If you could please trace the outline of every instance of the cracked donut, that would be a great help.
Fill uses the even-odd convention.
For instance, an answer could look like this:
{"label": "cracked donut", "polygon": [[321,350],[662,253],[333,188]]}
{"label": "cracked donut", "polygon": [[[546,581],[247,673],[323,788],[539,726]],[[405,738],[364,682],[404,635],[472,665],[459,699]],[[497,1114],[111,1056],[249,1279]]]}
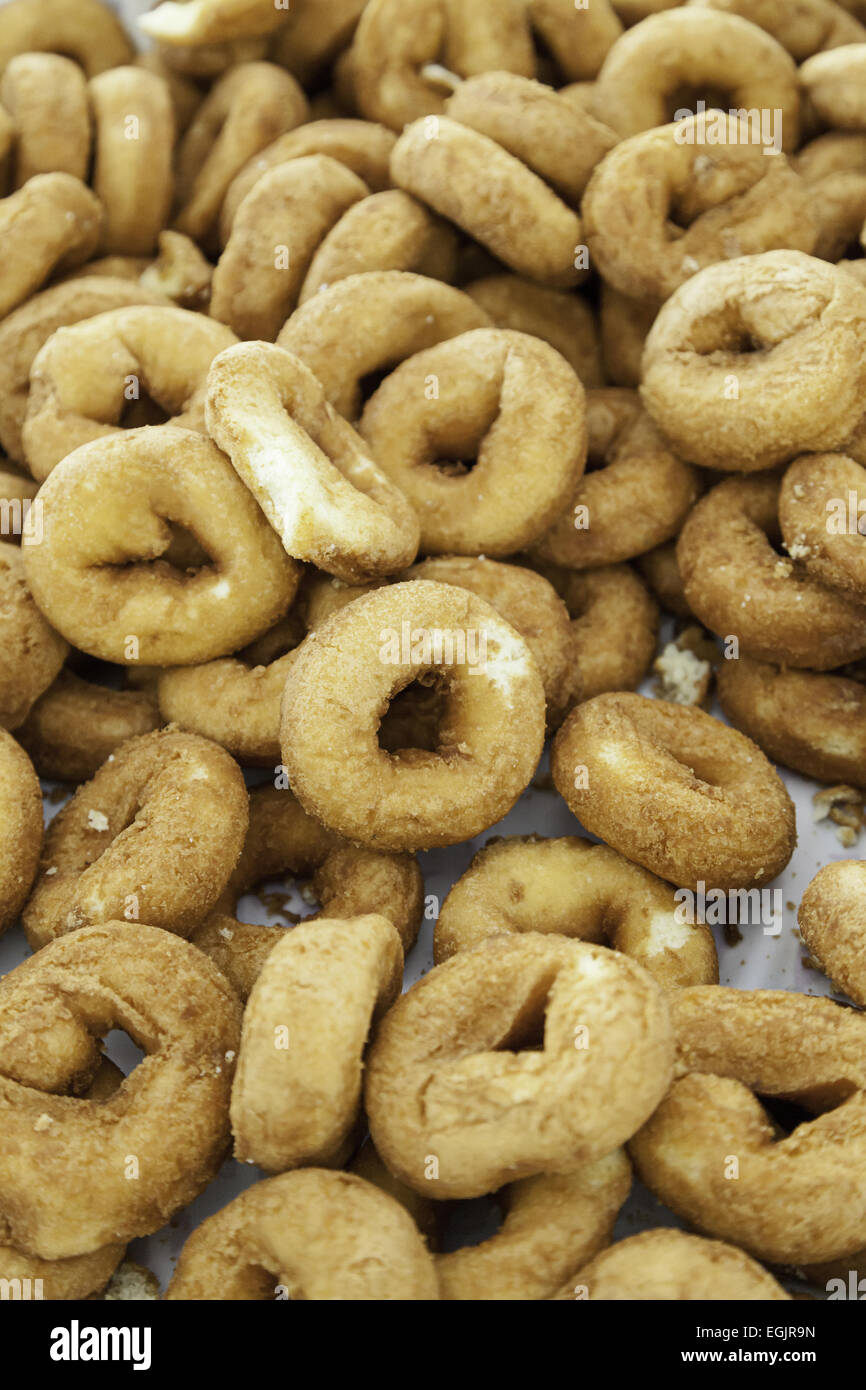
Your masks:
{"label": "cracked donut", "polygon": [[860,860],[846,860],[824,865],[807,886],[798,908],[798,927],[810,954],[837,988],[862,1008],[866,1005],[866,916],[863,906],[866,883],[866,865]]}
{"label": "cracked donut", "polygon": [[406,360],[384,381],[366,405],[359,428],[380,467],[412,504],[420,524],[420,548],[428,554],[484,554],[496,558],[516,553],[541,535],[560,513],[582,475],[586,448],[584,388],[558,352],[538,339],[503,329],[480,329],[443,342]]}
{"label": "cracked donut", "polygon": [[86,182],[91,156],[91,120],[88,105],[88,90],[81,68],[70,59],[56,53],[21,53],[8,63],[0,80],[0,101],[12,119],[14,127],[13,186],[19,189],[32,177],[43,173],[64,172]]}
{"label": "cracked donut", "polygon": [[344,919],[320,918],[286,933],[268,955],[246,1003],[230,1111],[236,1160],[256,1163],[265,1172],[276,1173],[303,1166],[338,1166],[348,1158],[360,1110],[363,1056],[370,1034],[400,992],[404,956],[395,926],[385,917],[374,914]]}
{"label": "cracked donut", "polygon": [[311,1301],[436,1301],[439,1296],[434,1263],[409,1214],[391,1197],[354,1174],[311,1168],[264,1180],[241,1194],[215,1215],[206,1219],[188,1238],[165,1296],[166,1300],[273,1300],[280,1289],[283,1297]]}
{"label": "cracked donut", "polygon": [[72,57],[89,77],[128,62],[132,56],[132,47],[123,27],[112,7],[97,0],[76,0],[72,6],[65,0],[12,0],[0,10],[0,72],[4,71],[13,57],[20,54],[38,52],[58,53]]}
{"label": "cracked donut", "polygon": [[[702,1233],[740,1246],[750,1255],[773,1264],[802,1266],[853,1253],[866,1245],[866,1206],[861,1179],[864,1144],[864,1046],[866,1021],[858,1014],[826,999],[781,991],[698,987],[669,996],[677,1045],[677,1078],[666,1097],[629,1146],[638,1174],[655,1195]],[[794,1102],[812,1116],[781,1134],[761,1101],[776,1098]]]}
{"label": "cracked donut", "polygon": [[584,827],[629,859],[679,887],[695,889],[699,881],[726,891],[772,880],[790,860],[796,841],[794,806],[774,768],[751,740],[696,708],[671,704],[629,693],[600,695],[576,708],[556,736],[551,763],[555,786]]}
{"label": "cracked donut", "polygon": [[35,702],[52,683],[63,665],[69,650],[67,643],[48,623],[36,605],[28,588],[21,551],[10,545],[1,545],[0,550],[0,646],[3,652],[3,663],[0,669],[0,726],[14,732],[22,725]]}
{"label": "cracked donut", "polygon": [[736,653],[781,665],[826,670],[866,655],[866,607],[829,588],[806,571],[799,559],[783,557],[773,545],[779,543],[778,504],[781,480],[772,476],[727,479],[712,489],[695,507],[684,526],[677,544],[677,560],[688,604],[703,624],[726,641],[737,641]]}
{"label": "cracked donut", "polygon": [[[193,947],[169,933],[143,924],[132,934],[124,922],[111,922],[79,930],[50,944],[0,979],[0,1113],[7,1141],[0,1156],[0,1219],[7,1223],[15,1246],[44,1259],[61,1259],[95,1251],[109,1243],[151,1233],[205,1189],[221,1165],[229,1136],[228,1109],[232,1070],[228,1055],[237,1052],[241,1012],[236,998],[221,974]],[[99,1101],[63,1094],[76,1078],[93,1072],[100,1058],[99,1038],[115,1026],[124,1029],[148,1055],[110,1099]],[[138,1180],[129,1180],[132,1163]]]}
{"label": "cracked donut", "polygon": [[36,479],[43,481],[62,459],[81,445],[123,429],[126,413],[138,406],[145,413],[151,402],[180,428],[204,431],[204,390],[209,367],[216,355],[237,341],[230,329],[200,314],[171,306],[127,305],[59,329],[48,339],[32,363],[27,411],[21,431],[27,464]]}
{"label": "cracked donut", "polygon": [[712,265],[685,282],[662,307],[646,340],[641,391],[644,405],[681,456],[706,467],[737,473],[772,468],[805,452],[819,452],[840,446],[860,423],[866,378],[866,291],[833,266],[795,251],[774,251]]}
{"label": "cracked donut", "polygon": [[550,289],[507,274],[484,277],[465,286],[465,291],[489,316],[495,327],[512,330],[540,338],[554,348],[565,358],[587,390],[603,386],[603,377],[598,334],[593,313],[589,305],[573,294]]}
{"label": "cracked donut", "polygon": [[[215,445],[196,432],[167,425],[120,432],[84,445],[59,463],[40,490],[45,532],[42,544],[25,549],[25,568],[31,592],[46,617],[76,648],[119,664],[194,665],[233,651],[269,629],[287,611],[299,583],[299,567],[287,556],[253,498]],[[205,566],[186,573],[160,557],[169,551],[174,536],[167,519],[192,535],[210,560]],[[119,508],[124,519],[124,536],[115,529]]]}
{"label": "cracked donut", "polygon": [[105,211],[100,249],[109,254],[148,255],[154,252],[159,234],[167,224],[173,196],[172,161],[175,137],[175,122],[168,84],[157,74],[128,65],[105,72],[90,81],[88,92],[94,121],[94,154],[93,187]]}
{"label": "cracked donut", "polygon": [[718,983],[718,962],[712,934],[707,925],[681,923],[673,888],[605,846],[575,837],[548,839],[532,836],[502,838],[480,850],[444,900],[435,928],[434,957],[437,964],[498,934],[549,933],[610,946],[635,960],[664,987]]}
{"label": "cracked donut", "polygon": [[26,753],[5,729],[0,729],[0,934],[16,921],[29,893],[38,869],[43,833],[43,818],[41,790],[33,767]]}
{"label": "cracked donut", "polygon": [[95,252],[101,235],[103,212],[100,202],[81,180],[62,172],[35,175],[21,189],[0,200],[0,235],[3,239],[4,257],[0,286],[0,316],[7,315],[40,288],[51,275],[86,262]]}
{"label": "cracked donut", "polygon": [[210,435],[227,454],[288,553],[350,583],[390,574],[412,562],[418,549],[418,524],[409,501],[366,450],[365,442],[330,404],[320,383],[299,357],[269,343],[242,343],[218,355],[208,374],[206,418]]}
{"label": "cracked donut", "polygon": [[702,1238],[676,1229],[660,1228],[646,1231],[618,1242],[603,1251],[564,1285],[554,1297],[558,1300],[627,1301],[787,1301],[791,1297],[767,1270],[735,1246]]}
{"label": "cracked donut", "polygon": [[382,1022],[367,1060],[365,1098],[372,1139],[389,1169],[403,1182],[436,1200],[483,1195],[517,1179],[542,1172],[561,1172],[606,1156],[639,1128],[665,1094],[672,1074],[672,1039],[665,996],[652,978],[630,958],[588,943],[529,933],[515,937],[493,937],[436,967],[400,998]]}
{"label": "cracked donut", "polygon": [[[807,574],[821,583],[860,603],[866,602],[866,566],[861,551],[866,524],[860,520],[866,512],[866,470],[861,462],[840,452],[835,454],[809,455],[795,460],[785,472],[779,496],[779,520],[787,551],[802,563]],[[856,525],[851,524],[852,510]]]}
{"label": "cracked donut", "polygon": [[63,670],[31,707],[25,720],[16,730],[16,737],[27,752],[40,776],[47,779],[80,783],[93,777],[101,766],[127,740],[156,730],[162,722],[155,697],[146,691],[112,689],[83,680],[69,670]]}
{"label": "cracked donut", "polygon": [[792,6],[788,0],[686,0],[689,5],[737,15],[757,25],[776,38],[798,63],[820,51],[866,41],[866,28],[851,15],[846,14],[839,5],[828,0],[799,0]]}
{"label": "cracked donut", "polygon": [[582,703],[596,695],[612,691],[636,689],[645,675],[656,652],[659,623],[659,609],[637,574],[626,565],[614,565],[594,570],[574,571],[543,565],[540,570],[564,600],[571,619],[571,675],[568,688],[568,704]]}
{"label": "cracked donut", "polygon": [[834,130],[866,131],[866,99],[863,88],[866,71],[866,41],[861,41],[810,56],[799,69],[799,78],[802,90],[812,109],[823,124]]}
{"label": "cracked donut", "polygon": [[351,276],[320,292],[294,312],[277,338],[277,345],[299,357],[320,381],[328,401],[345,418],[356,421],[362,410],[362,382],[372,374],[395,367],[414,354],[468,331],[491,326],[487,313],[463,292],[433,279],[409,272],[383,271]]}
{"label": "cracked donut", "polygon": [[36,951],[60,935],[111,919],[124,920],[133,935],[142,921],[185,937],[210,914],[241,852],[248,821],[247,795],[239,768],[222,749],[202,738],[168,729],[132,739],[110,756],[91,781],[82,785],[52,821],[46,836],[39,876],[22,920],[30,944]]}
{"label": "cracked donut", "polygon": [[[511,808],[533,775],[544,742],[545,690],[525,640],[489,605],[466,590],[419,579],[375,590],[337,613],[301,646],[287,680],[283,698],[281,736],[283,758],[293,790],[306,810],[345,837],[372,848],[410,850],[452,844],[472,837],[496,822]],[[379,722],[395,695],[423,677],[431,678],[444,697],[437,750],[386,753],[377,740]],[[347,687],[352,689],[352,702],[344,700]]]}

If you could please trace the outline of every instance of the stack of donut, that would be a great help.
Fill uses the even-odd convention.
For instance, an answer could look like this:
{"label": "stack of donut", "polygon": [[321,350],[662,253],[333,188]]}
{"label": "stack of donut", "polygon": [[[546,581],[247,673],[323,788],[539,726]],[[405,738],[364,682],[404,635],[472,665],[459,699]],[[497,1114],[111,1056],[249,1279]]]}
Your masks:
{"label": "stack of donut", "polygon": [[[41,1279],[46,1299],[121,1297],[126,1246],[179,1216],[230,1161],[255,1166],[257,1181],[190,1233],[164,1296],[172,1300],[786,1300],[794,1271],[820,1297],[834,1271],[866,1268],[866,861],[827,862],[802,897],[799,928],[815,962],[856,1008],[802,993],[721,987],[714,933],[682,900],[767,888],[796,849],[796,811],[775,763],[858,797],[866,773],[866,5],[825,0],[472,0],[165,0],[141,16],[142,52],[103,0],[9,0],[0,18],[0,927],[32,952],[0,978],[0,1279]],[[718,690],[644,692],[662,623],[688,665],[685,627],[699,627]],[[575,834],[487,836],[529,788],[550,736],[549,812],[572,811]],[[308,881],[317,912],[292,927],[243,920],[242,896],[273,879]],[[441,906],[425,892],[423,851],[463,845],[465,869]],[[481,1244],[454,1248],[460,1203],[482,1196],[502,1207],[501,1226]],[[665,1206],[658,1229],[614,1237],[635,1174]],[[404,964],[424,920],[435,918],[432,967],[404,993]],[[126,1078],[108,1059],[102,1040],[122,1029],[146,1055]],[[41,782],[61,783],[65,803],[44,830]]]}

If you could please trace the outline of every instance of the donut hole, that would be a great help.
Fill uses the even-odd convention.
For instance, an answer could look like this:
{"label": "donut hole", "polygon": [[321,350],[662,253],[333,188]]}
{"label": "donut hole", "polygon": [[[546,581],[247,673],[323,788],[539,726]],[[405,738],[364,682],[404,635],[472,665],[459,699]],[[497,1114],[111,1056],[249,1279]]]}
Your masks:
{"label": "donut hole", "polygon": [[498,1193],[451,1203],[442,1218],[440,1242],[441,1253],[445,1254],[477,1246],[497,1235],[503,1224],[505,1216],[504,1205]]}
{"label": "donut hole", "polygon": [[775,1129],[777,1142],[789,1137],[801,1126],[812,1122],[816,1115],[835,1109],[857,1092],[858,1088],[854,1083],[840,1082],[825,1091],[810,1098],[811,1104],[806,1104],[805,1098],[773,1096],[756,1093],[756,1097],[763,1107]]}
{"label": "donut hole", "polygon": [[171,414],[152,396],[141,385],[137,397],[125,401],[118,424],[121,428],[128,429],[165,424],[172,418]]}
{"label": "donut hole", "polygon": [[161,556],[162,560],[179,570],[196,571],[211,565],[212,559],[192,533],[176,523],[167,520],[166,524],[171,538],[168,546]]}
{"label": "donut hole", "polygon": [[311,879],[286,875],[281,877],[268,877],[256,882],[241,897],[238,904],[238,919],[247,922],[259,922],[282,926],[288,930],[322,909],[313,889]]}
{"label": "donut hole", "polygon": [[[692,85],[687,83],[676,87],[666,94],[667,111],[664,123],[672,123],[681,111],[696,114],[702,109],[727,112],[735,106],[731,91],[720,87],[700,85]],[[698,102],[703,103],[703,108],[699,107]]]}
{"label": "donut hole", "polygon": [[103,1050],[105,1054],[119,1069],[125,1077],[129,1076],[144,1059],[146,1055],[144,1051],[127,1032],[121,1029],[112,1029],[103,1040]]}
{"label": "donut hole", "polygon": [[380,721],[378,736],[379,746],[386,753],[397,754],[411,750],[435,753],[441,750],[443,745],[442,727],[447,705],[448,685],[446,678],[439,673],[431,673],[412,682],[394,695]]}

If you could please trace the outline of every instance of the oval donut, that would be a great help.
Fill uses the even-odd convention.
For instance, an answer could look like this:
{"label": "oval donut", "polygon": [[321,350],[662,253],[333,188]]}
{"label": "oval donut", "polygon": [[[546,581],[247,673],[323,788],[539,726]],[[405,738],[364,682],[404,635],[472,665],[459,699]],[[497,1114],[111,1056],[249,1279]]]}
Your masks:
{"label": "oval donut", "polygon": [[[866,602],[866,566],[862,552],[866,522],[860,522],[866,511],[866,469],[861,462],[841,453],[808,455],[794,461],[785,472],[779,496],[779,520],[787,551],[801,560],[807,573],[818,581],[861,603]],[[857,526],[851,526],[852,500]]]}
{"label": "oval donut", "polygon": [[31,366],[29,400],[21,434],[27,464],[38,481],[47,478],[57,464],[79,446],[109,436],[124,428],[123,420],[131,402],[151,401],[180,428],[204,431],[204,393],[208,369],[215,356],[238,341],[230,329],[200,314],[169,306],[131,305],[103,313],[57,330],[39,351]]}
{"label": "oval donut", "polygon": [[[25,549],[25,570],[35,599],[49,621],[79,649],[119,664],[193,665],[231,652],[268,629],[287,609],[298,585],[298,567],[287,555],[227,459],[200,434],[166,425],[123,432],[85,444],[61,462],[40,489],[45,531],[43,544]],[[173,522],[191,532],[212,563],[187,575],[160,559],[172,544],[172,531],[163,518],[168,510]],[[121,541],[117,525],[118,507],[124,516],[124,537]]]}
{"label": "oval donut", "polygon": [[147,691],[115,690],[82,680],[69,670],[63,670],[32,706],[26,718],[15,734],[42,778],[80,783],[93,777],[110,755],[129,739],[155,731],[162,723],[155,697]]}
{"label": "oval donut", "polygon": [[[664,994],[645,971],[625,956],[587,943],[529,933],[516,937],[494,937],[436,967],[400,998],[383,1020],[367,1060],[365,1095],[372,1139],[390,1170],[409,1186],[437,1199],[478,1196],[536,1172],[561,1172],[608,1155],[645,1121],[666,1091],[672,1074],[672,1040]],[[543,1027],[544,1050],[531,1048]],[[576,1045],[581,1028],[589,1044]]]}
{"label": "oval donut", "polygon": [[247,795],[239,768],[222,749],[202,738],[168,729],[132,739],[109,758],[91,781],[83,785],[52,821],[46,837],[39,879],[27,904],[23,926],[34,951],[60,935],[113,918],[126,921],[133,934],[141,921],[187,937],[213,908],[241,851],[248,821]]}
{"label": "oval donut", "polygon": [[[668,1095],[629,1146],[640,1177],[671,1209],[701,1232],[740,1245],[749,1255],[774,1264],[802,1266],[853,1253],[866,1244],[866,1207],[861,1180],[864,1144],[864,1045],[866,1022],[860,1015],[829,1000],[782,991],[695,987],[669,996],[678,1049],[677,1077]],[[780,1137],[758,1097],[792,1100],[817,1116]],[[736,1180],[732,1180],[732,1157],[737,1161]]]}
{"label": "oval donut", "polygon": [[618,1242],[604,1250],[574,1276],[554,1297],[560,1301],[578,1298],[599,1301],[786,1301],[791,1297],[771,1275],[741,1250],[720,1241],[710,1241],[676,1229],[662,1228],[646,1231]]}
{"label": "oval donut", "polygon": [[851,15],[846,14],[840,5],[827,0],[798,0],[794,6],[787,0],[686,0],[689,5],[738,15],[770,33],[799,63],[820,51],[866,41],[866,29]]}
{"label": "oval donut", "polygon": [[[586,446],[583,387],[564,359],[542,340],[501,329],[480,329],[442,342],[406,360],[384,381],[366,405],[359,427],[380,467],[411,502],[421,525],[420,546],[426,553],[504,556],[520,551],[543,533],[561,511],[582,475]],[[469,470],[461,461],[476,460]]]}
{"label": "oval donut", "polygon": [[803,63],[799,70],[799,78],[802,90],[812,109],[823,124],[834,130],[866,131],[866,99],[862,88],[866,74],[866,42],[861,41],[816,54]]}
{"label": "oval donut", "polygon": [[38,868],[43,834],[43,818],[41,790],[33,767],[26,753],[5,729],[0,729],[0,934],[15,922],[28,896]]}
{"label": "oval donut", "polygon": [[13,187],[20,188],[32,177],[43,173],[64,172],[86,182],[91,154],[91,126],[87,86],[79,66],[68,58],[52,53],[23,53],[11,59],[0,80],[0,100],[13,121],[15,132]]}
{"label": "oval donut", "polygon": [[798,927],[809,951],[836,987],[862,1008],[866,1005],[866,914],[863,909],[866,867],[861,860],[848,860],[824,865],[805,889],[798,911]]}
{"label": "oval donut", "polygon": [[17,54],[45,52],[69,55],[81,66],[88,77],[130,61],[133,55],[132,45],[114,10],[100,0],[76,0],[73,6],[66,0],[12,0],[0,10],[0,73]]}
{"label": "oval donut", "polygon": [[94,154],[93,187],[105,210],[101,246],[103,252],[145,256],[154,253],[158,235],[167,223],[173,195],[172,161],[175,137],[175,122],[168,83],[155,73],[128,65],[100,74],[89,83],[89,94],[94,124]]}
{"label": "oval donut", "polygon": [[587,390],[601,387],[604,381],[600,353],[600,344],[593,313],[589,305],[574,294],[550,289],[507,274],[486,276],[465,286],[465,291],[489,316],[495,327],[512,330],[542,339],[558,351],[568,362]]}
{"label": "oval donut", "polygon": [[506,837],[482,848],[444,900],[435,928],[434,959],[437,964],[498,934],[533,932],[554,934],[610,946],[635,960],[664,987],[718,983],[718,961],[712,934],[707,925],[681,923],[673,888],[608,848],[577,837],[546,839],[531,837]]}
{"label": "oval donut", "polygon": [[674,705],[633,694],[601,694],[576,708],[556,736],[551,763],[555,786],[584,827],[625,856],[680,887],[695,889],[699,882],[727,891],[771,880],[789,863],[796,841],[794,806],[775,770],[751,740],[694,707]]}
{"label": "oval donut", "polygon": [[27,584],[21,551],[12,545],[1,545],[0,550],[0,646],[3,652],[3,663],[0,669],[0,726],[14,731],[22,725],[33,705],[54,680],[63,665],[69,650],[67,643],[48,623],[36,605]]}
{"label": "oval donut", "polygon": [[103,214],[100,202],[81,180],[62,172],[35,175],[22,189],[0,200],[0,230],[4,251],[3,269],[0,278],[0,318],[9,313],[38,290],[53,273],[81,264],[94,254],[100,239]]}
{"label": "oval donut", "polygon": [[[512,806],[532,776],[543,746],[545,709],[543,685],[525,641],[489,605],[464,589],[418,580],[373,591],[336,614],[302,645],[290,671],[283,699],[281,735],[283,757],[293,789],[306,810],[349,839],[374,848],[412,850],[460,842],[494,824]],[[378,722],[393,696],[427,673],[447,682],[437,752],[385,753],[377,741]],[[349,686],[353,692],[351,708],[339,693]]]}
{"label": "oval donut", "polygon": [[396,1200],[354,1174],[310,1168],[261,1181],[198,1226],[186,1243],[164,1298],[168,1300],[272,1300],[279,1289],[282,1297],[312,1301],[422,1301],[439,1299],[435,1267],[413,1220]]}
{"label": "oval donut", "polygon": [[[240,1030],[240,1007],[227,982],[202,954],[170,933],[142,924],[132,934],[124,922],[85,928],[52,943],[0,979],[0,1111],[7,1141],[0,1156],[0,1219],[6,1219],[16,1246],[48,1260],[94,1252],[109,1243],[151,1233],[194,1199],[216,1175],[227,1146],[229,1092]],[[115,1025],[125,1030],[148,1055],[111,1098],[102,1101],[73,1098],[62,1093],[76,1076],[93,1072],[100,1058],[98,1040]],[[130,1159],[138,1160],[138,1180],[129,1180]]]}
{"label": "oval donut", "polygon": [[596,695],[612,691],[637,689],[656,653],[659,624],[658,607],[637,575],[627,565],[613,565],[595,570],[573,571],[544,565],[541,570],[566,604],[571,620],[572,668],[568,691],[568,704],[582,703]]}

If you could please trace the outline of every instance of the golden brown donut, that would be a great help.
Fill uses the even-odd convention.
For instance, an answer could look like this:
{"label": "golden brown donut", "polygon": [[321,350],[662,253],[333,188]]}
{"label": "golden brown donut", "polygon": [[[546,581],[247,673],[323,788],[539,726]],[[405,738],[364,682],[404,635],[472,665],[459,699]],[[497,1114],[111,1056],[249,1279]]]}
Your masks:
{"label": "golden brown donut", "polygon": [[43,833],[42,799],[38,779],[27,755],[11,735],[0,728],[0,934],[15,922],[28,895],[38,867]]}
{"label": "golden brown donut", "polygon": [[573,294],[549,289],[513,275],[490,275],[465,286],[465,291],[488,315],[496,328],[509,329],[540,338],[557,350],[569,363],[587,390],[602,387],[603,379],[599,340],[593,313],[588,304]]}
{"label": "golden brown donut", "polygon": [[805,889],[798,911],[799,930],[812,958],[818,963],[837,988],[862,1008],[866,1005],[866,917],[863,906],[866,883],[866,864],[858,860],[848,860],[824,865]]}
{"label": "golden brown donut", "polygon": [[271,1300],[276,1297],[317,1301],[375,1301],[438,1300],[439,1294],[433,1261],[409,1214],[392,1198],[354,1174],[312,1168],[267,1179],[240,1195],[215,1215],[205,1220],[187,1240],[165,1296],[166,1300]]}
{"label": "golden brown donut", "polygon": [[737,639],[737,652],[758,660],[822,671],[866,655],[866,607],[828,588],[803,570],[800,560],[783,558],[773,545],[781,540],[777,517],[780,480],[774,476],[728,479],[712,489],[695,507],[682,530],[677,547],[677,560],[689,606],[703,624],[726,640]]}
{"label": "golden brown donut", "polygon": [[635,960],[664,987],[718,983],[718,961],[712,934],[707,924],[681,924],[673,888],[608,848],[574,836],[555,839],[511,836],[490,843],[479,851],[444,901],[435,927],[434,958],[437,964],[498,934],[533,932],[557,934],[610,946]]}
{"label": "golden brown donut", "polygon": [[39,877],[22,920],[34,951],[64,933],[116,918],[134,926],[144,921],[186,938],[212,910],[241,852],[248,821],[247,795],[239,768],[221,748],[196,736],[169,729],[131,739],[106,761],[91,781],[83,785],[52,821],[46,837]]}
{"label": "golden brown donut", "polygon": [[0,81],[0,100],[13,121],[15,132],[13,187],[20,188],[32,177],[41,173],[64,172],[82,180],[87,180],[91,149],[91,126],[87,86],[80,67],[68,58],[52,53],[31,52],[18,55],[8,63]]}
{"label": "golden brown donut", "polygon": [[866,602],[866,566],[862,552],[866,523],[866,472],[862,462],[840,453],[807,455],[794,461],[785,472],[779,495],[779,522],[787,551],[802,562],[807,574],[823,584],[861,603]]}
{"label": "golden brown donut", "polygon": [[802,91],[819,120],[831,129],[862,131],[866,130],[866,101],[863,90],[864,77],[866,73],[866,42],[861,38],[860,42],[848,43],[842,47],[815,54],[802,64],[799,70],[799,79]]}
{"label": "golden brown donut", "polygon": [[38,52],[58,53],[70,56],[81,66],[88,77],[128,62],[132,56],[132,45],[113,8],[98,0],[41,0],[12,0],[0,9],[0,72],[4,71],[12,59],[19,54]]}
{"label": "golden brown donut", "polygon": [[156,700],[148,691],[116,690],[83,680],[68,670],[63,670],[32,706],[25,720],[16,730],[16,736],[27,752],[40,776],[52,780],[82,782],[92,778],[112,753],[129,739],[156,730],[162,722]]}
{"label": "golden brown donut", "polygon": [[[373,1140],[389,1169],[402,1181],[436,1200],[483,1195],[517,1179],[541,1172],[562,1172],[608,1155],[643,1123],[667,1090],[672,1074],[672,1040],[665,996],[649,975],[629,957],[583,942],[529,933],[514,937],[496,936],[436,967],[400,998],[382,1022],[368,1058],[364,1096]],[[532,1046],[544,1036],[543,1049]]]}
{"label": "golden brown donut", "polygon": [[689,5],[737,15],[757,25],[776,38],[798,63],[820,51],[866,41],[866,28],[831,0],[798,0],[794,5],[788,0],[686,0]]}
{"label": "golden brown donut", "polygon": [[0,318],[9,313],[38,290],[53,273],[81,264],[94,254],[100,238],[103,214],[100,202],[84,183],[66,172],[37,174],[21,189],[0,200],[0,230],[4,251],[3,267],[0,273]]}
{"label": "golden brown donut", "polygon": [[204,316],[172,306],[127,305],[57,330],[43,346],[31,365],[29,399],[21,436],[29,470],[42,482],[59,462],[82,444],[109,437],[124,428],[124,417],[133,403],[146,407],[150,401],[180,428],[204,431],[204,392],[208,369],[215,356],[238,340],[230,329]]}
{"label": "golden brown donut", "polygon": [[360,1109],[363,1057],[370,1033],[401,991],[403,956],[399,936],[388,918],[376,914],[346,919],[320,918],[286,933],[268,955],[246,1003],[230,1111],[236,1160],[255,1163],[266,1172],[275,1173],[302,1166],[340,1166],[349,1155]]}
{"label": "golden brown donut", "polygon": [[646,338],[658,312],[658,305],[654,302],[634,300],[622,295],[603,280],[601,287],[599,319],[603,365],[608,381],[614,386],[637,388],[641,381],[641,362]]}
{"label": "golden brown donut", "polygon": [[[829,1000],[781,991],[696,987],[669,996],[678,1049],[677,1078],[666,1098],[629,1146],[640,1177],[673,1211],[703,1233],[740,1245],[748,1254],[773,1264],[800,1265],[828,1260],[860,1250],[866,1241],[866,1208],[861,1180],[864,1143],[864,1044],[866,1024],[862,1016]],[[817,1117],[780,1136],[758,1097],[792,1100]]]}
{"label": "golden brown donut", "polygon": [[[125,922],[111,922],[72,933],[46,947],[0,980],[0,1110],[6,1142],[0,1155],[0,1212],[17,1247],[48,1260],[94,1252],[109,1243],[151,1233],[195,1198],[217,1174],[228,1140],[228,1102],[240,1028],[240,1005],[224,978],[195,948],[162,930],[141,924],[133,935]],[[148,1055],[111,1098],[99,1102],[63,1094],[74,1079],[92,1074],[100,1058],[99,1039],[114,1026],[124,1029]]]}
{"label": "golden brown donut", "polygon": [[789,862],[796,842],[794,806],[775,770],[752,741],[697,708],[671,704],[629,693],[601,695],[575,709],[557,735],[550,764],[557,789],[585,828],[625,856],[680,887],[695,889],[699,881],[723,891],[772,880]]}
{"label": "golden brown donut", "polygon": [[447,339],[490,324],[486,311],[458,289],[410,272],[383,271],[348,277],[313,297],[293,314],[277,338],[277,345],[300,358],[319,380],[329,403],[348,420],[357,420],[362,410],[362,382],[373,374],[394,367],[409,357]]}
{"label": "golden brown donut", "polygon": [[176,3],[172,0],[163,0],[149,12],[139,17],[139,28],[149,37],[162,43],[179,46],[218,43],[270,34],[285,22],[285,5],[276,5],[273,0],[189,0],[185,3]]}
{"label": "golden brown donut", "polygon": [[4,654],[0,669],[0,726],[16,731],[23,723],[33,705],[52,683],[63,665],[69,650],[67,643],[48,623],[36,605],[28,587],[21,550],[5,544],[0,549],[0,648]]}
{"label": "golden brown donut", "polygon": [[[281,734],[283,758],[293,789],[304,807],[335,831],[371,848],[411,850],[455,843],[479,833],[505,815],[530,780],[542,750],[545,716],[544,690],[525,640],[489,605],[466,590],[417,579],[371,592],[337,613],[301,646],[289,674],[283,699]],[[411,748],[389,755],[377,740],[378,724],[393,696],[427,674],[434,676],[444,696],[438,747],[433,753]],[[351,703],[340,693],[352,689]]]}
{"label": "golden brown donut", "polygon": [[[385,380],[366,405],[359,427],[380,467],[409,500],[420,519],[420,548],[429,554],[485,554],[495,558],[514,554],[542,535],[567,503],[582,474],[586,452],[583,388],[571,368],[553,348],[535,337],[500,329],[479,329],[430,347],[405,361]],[[475,460],[467,471],[465,459]]]}
{"label": "golden brown donut", "polygon": [[646,673],[656,652],[659,621],[658,607],[637,575],[627,565],[613,565],[595,570],[575,571],[543,565],[541,571],[563,599],[571,618],[572,667],[568,693],[568,705],[582,702],[604,692],[636,689]]}
{"label": "golden brown donut", "polygon": [[685,595],[676,555],[676,542],[670,542],[636,558],[636,564],[641,576],[662,607],[680,618],[688,619],[693,616]]}
{"label": "golden brown donut", "polygon": [[707,1240],[676,1229],[662,1228],[646,1231],[621,1241],[604,1250],[564,1285],[554,1297],[558,1300],[629,1301],[787,1301],[791,1297],[771,1275],[741,1250],[720,1241]]}
{"label": "golden brown donut", "polygon": [[158,236],[168,220],[173,194],[172,160],[175,136],[174,114],[168,84],[157,74],[128,65],[103,73],[90,81],[89,94],[94,124],[94,154],[93,187],[105,210],[101,244],[103,252],[142,255],[153,254]]}

